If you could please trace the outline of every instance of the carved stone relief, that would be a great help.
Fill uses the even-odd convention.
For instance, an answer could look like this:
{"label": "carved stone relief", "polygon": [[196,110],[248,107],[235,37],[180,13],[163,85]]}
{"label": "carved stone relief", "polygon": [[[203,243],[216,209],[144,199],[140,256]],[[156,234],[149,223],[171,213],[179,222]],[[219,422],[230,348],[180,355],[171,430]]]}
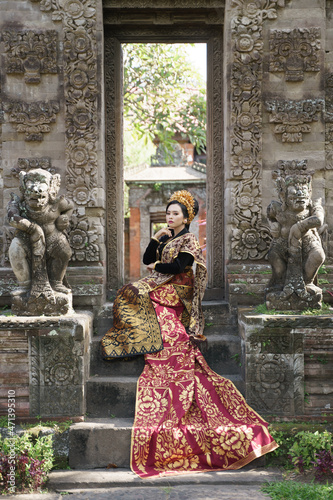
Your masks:
{"label": "carved stone relief", "polygon": [[284,7],[284,1],[270,0],[265,0],[259,4],[245,0],[233,0],[232,5],[236,11],[232,21],[232,61],[230,78],[231,94],[231,129],[230,134],[231,174],[234,181],[233,196],[234,200],[234,209],[233,232],[231,240],[231,255],[232,259],[240,260],[251,259],[255,260],[263,258],[267,252],[270,241],[269,229],[262,222],[261,184],[262,172],[262,98],[261,83],[263,71],[263,41],[262,28],[264,20],[277,18],[277,7]]}
{"label": "carved stone relief", "polygon": [[[207,24],[223,24],[224,18],[224,9],[220,7],[212,10],[203,11],[202,9],[198,12],[189,16],[187,12],[179,12],[174,8],[168,12],[168,10],[147,12],[144,13],[144,20],[141,14],[141,22],[152,25],[168,25],[176,23],[184,25],[195,22],[202,25]],[[104,20],[105,24],[121,25],[122,24],[137,24],[138,20],[138,14],[130,11],[123,10],[121,11],[106,11],[105,13]]]}
{"label": "carved stone relief", "polygon": [[29,360],[30,364],[30,415],[36,415],[49,416],[78,415],[82,414],[84,405],[83,392],[84,377],[83,346],[81,342],[75,341],[72,335],[60,334],[54,329],[54,336],[50,337],[44,336],[29,336],[30,352]]}
{"label": "carved stone relief", "polygon": [[244,341],[245,347],[246,382],[246,398],[248,402],[255,410],[264,414],[273,414],[293,416],[304,414],[304,335],[302,331],[295,331],[295,317],[293,324],[283,318],[278,317],[274,320],[259,317],[257,322],[251,314],[247,318],[247,313],[241,313],[239,323],[240,333]]}
{"label": "carved stone relief", "polygon": [[72,255],[71,260],[80,262],[84,261],[91,262],[96,262],[100,260],[100,252],[98,244],[98,228],[84,216],[80,216],[79,212],[76,209],[71,217],[71,220],[69,234],[69,241],[72,251]]}
{"label": "carved stone relief", "polygon": [[285,72],[285,77],[286,81],[300,81],[304,80],[304,72],[317,72],[320,70],[319,61],[320,39],[320,28],[297,28],[292,30],[288,29],[284,30],[270,30],[270,50],[269,71],[274,72]]}
{"label": "carved stone relief", "polygon": [[325,169],[333,169],[333,74],[327,74],[325,80],[325,140],[326,162]]}
{"label": "carved stone relief", "polygon": [[57,0],[31,0],[39,3],[42,11],[50,12],[54,21],[63,21],[64,33],[64,53],[65,93],[66,103],[65,112],[67,148],[67,173],[66,186],[73,199],[81,205],[94,206],[96,202],[94,196],[88,195],[88,191],[93,190],[97,185],[96,175],[97,171],[97,99],[98,89],[97,76],[96,21],[95,2],[91,0],[84,3],[76,0],[68,1],[64,3]]}
{"label": "carved stone relief", "polygon": [[18,178],[21,171],[27,172],[33,169],[42,169],[46,170],[52,174],[56,173],[55,169],[51,165],[51,159],[48,157],[41,157],[37,158],[33,157],[34,158],[19,158],[16,166],[11,169],[13,176]]}
{"label": "carved stone relief", "polygon": [[48,30],[43,32],[28,30],[19,31],[15,30],[5,30],[2,34],[6,55],[6,68],[7,74],[24,74],[25,83],[39,83],[41,79],[41,74],[49,73],[54,74],[58,72],[57,63],[57,32],[54,30]]}
{"label": "carved stone relief", "polygon": [[104,9],[113,8],[172,8],[173,10],[177,9],[188,8],[222,8],[225,4],[225,0],[177,0],[177,2],[174,0],[103,0],[103,5]]}
{"label": "carved stone relief", "polygon": [[311,123],[318,120],[318,114],[322,109],[323,102],[322,99],[308,99],[304,100],[274,100],[266,101],[266,110],[270,113],[269,122],[277,124],[274,129],[275,134],[281,134],[282,142],[294,143],[295,142],[303,142],[303,134],[311,132]]}
{"label": "carved stone relief", "polygon": [[42,141],[44,134],[50,132],[51,128],[50,124],[54,123],[56,120],[56,115],[59,111],[60,107],[58,101],[53,100],[48,102],[34,102],[30,103],[17,101],[17,102],[4,101],[4,110],[8,116],[8,120],[19,133],[25,133],[25,141]]}
{"label": "carved stone relief", "polygon": [[88,246],[84,248],[76,248],[82,244],[78,242],[78,233],[70,234],[71,241],[74,245],[73,250],[73,260],[82,260],[83,255],[90,261],[97,261],[100,254],[100,250],[97,244],[98,232],[85,214],[85,207],[95,207],[97,203],[97,158],[99,131],[97,122],[98,118],[100,87],[101,83],[97,75],[97,66],[99,62],[97,47],[97,17],[95,0],[68,0],[64,2],[57,0],[30,0],[35,3],[39,3],[41,11],[50,13],[53,21],[63,23],[64,46],[64,75],[66,146],[66,158],[67,162],[66,181],[67,196],[73,200],[79,208],[73,213],[79,216],[80,226],[72,229],[82,231],[83,224],[88,234]]}

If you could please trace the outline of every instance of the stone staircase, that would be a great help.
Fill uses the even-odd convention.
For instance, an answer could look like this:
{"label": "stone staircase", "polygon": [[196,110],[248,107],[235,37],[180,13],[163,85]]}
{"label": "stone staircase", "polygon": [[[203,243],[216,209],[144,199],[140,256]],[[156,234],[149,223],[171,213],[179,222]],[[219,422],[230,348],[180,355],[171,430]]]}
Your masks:
{"label": "stone staircase", "polygon": [[[69,459],[70,467],[76,469],[104,467],[111,463],[121,467],[129,467],[131,430],[135,411],[135,397],[137,380],[144,366],[144,359],[140,356],[127,361],[123,360],[106,361],[101,358],[100,349],[100,340],[105,332],[109,329],[112,323],[112,303],[104,305],[102,314],[97,317],[95,327],[97,334],[93,337],[91,345],[90,372],[86,390],[87,413],[85,422],[74,424],[70,430],[70,450]],[[241,341],[238,333],[237,318],[230,313],[228,302],[223,301],[208,301],[203,303],[206,325],[205,331],[208,341],[208,348],[204,355],[211,368],[218,373],[233,381],[237,388],[244,394],[244,384],[239,361],[241,357]]]}

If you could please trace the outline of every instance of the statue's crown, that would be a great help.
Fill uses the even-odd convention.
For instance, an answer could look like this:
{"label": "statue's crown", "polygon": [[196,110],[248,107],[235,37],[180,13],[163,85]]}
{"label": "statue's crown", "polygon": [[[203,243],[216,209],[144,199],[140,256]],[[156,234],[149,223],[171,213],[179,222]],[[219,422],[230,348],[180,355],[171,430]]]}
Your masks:
{"label": "statue's crown", "polygon": [[312,180],[313,171],[307,171],[307,160],[294,160],[286,161],[282,160],[278,162],[278,170],[273,172],[273,177],[277,183],[282,182],[286,186],[293,184],[305,183],[310,184]]}

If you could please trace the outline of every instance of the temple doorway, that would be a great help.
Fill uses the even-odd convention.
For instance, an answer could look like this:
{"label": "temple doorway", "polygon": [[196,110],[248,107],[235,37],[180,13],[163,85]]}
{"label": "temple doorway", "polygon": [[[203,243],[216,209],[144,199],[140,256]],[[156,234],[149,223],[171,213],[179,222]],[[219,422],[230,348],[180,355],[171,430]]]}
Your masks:
{"label": "temple doorway", "polygon": [[106,172],[107,194],[107,256],[108,288],[111,293],[124,283],[124,231],[123,227],[124,213],[124,191],[123,132],[123,84],[122,80],[123,70],[122,43],[207,43],[207,130],[206,203],[206,233],[207,264],[209,276],[208,288],[211,298],[222,298],[224,294],[224,219],[223,208],[224,204],[223,151],[223,91],[222,86],[223,76],[222,26],[164,26],[127,26],[106,24],[104,33],[105,47],[105,90],[106,112]]}

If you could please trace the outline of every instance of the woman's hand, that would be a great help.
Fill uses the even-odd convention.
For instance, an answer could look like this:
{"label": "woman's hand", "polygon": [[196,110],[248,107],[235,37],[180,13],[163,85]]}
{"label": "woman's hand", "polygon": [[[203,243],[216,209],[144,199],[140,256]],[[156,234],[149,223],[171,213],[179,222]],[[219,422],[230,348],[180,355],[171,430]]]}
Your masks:
{"label": "woman's hand", "polygon": [[155,265],[155,263],[152,263],[147,266],[147,271],[148,269],[151,273],[154,269]]}
{"label": "woman's hand", "polygon": [[155,239],[158,239],[165,235],[169,236],[167,237],[172,237],[173,235],[171,231],[168,227],[167,227],[160,229],[154,236]]}

